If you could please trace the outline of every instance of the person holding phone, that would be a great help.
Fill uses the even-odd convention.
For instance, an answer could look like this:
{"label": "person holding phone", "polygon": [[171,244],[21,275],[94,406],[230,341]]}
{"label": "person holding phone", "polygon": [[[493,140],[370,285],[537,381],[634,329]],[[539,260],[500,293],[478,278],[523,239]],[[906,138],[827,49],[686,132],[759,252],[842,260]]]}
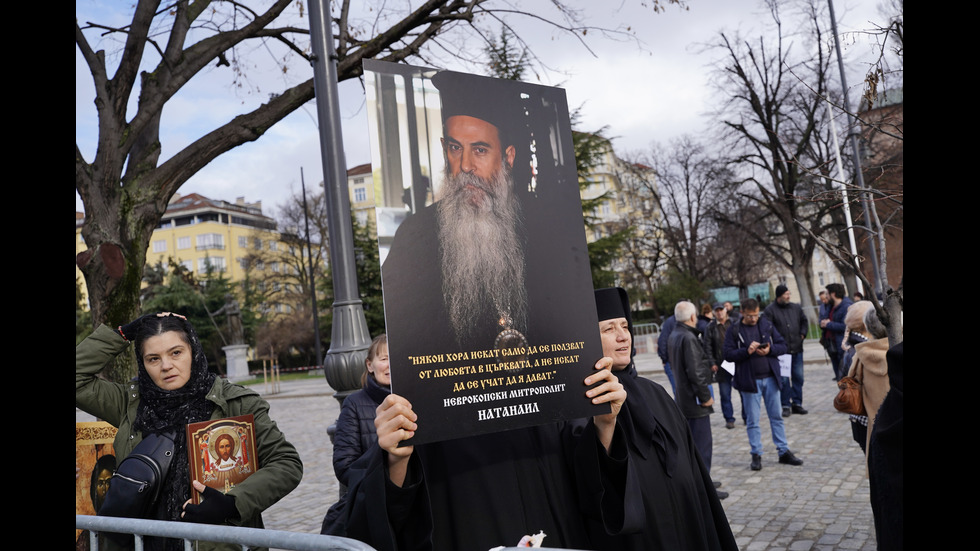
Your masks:
{"label": "person holding phone", "polygon": [[723,347],[725,359],[736,363],[732,386],[742,392],[747,432],[750,444],[751,458],[750,469],[757,471],[762,469],[762,449],[760,425],[761,405],[763,400],[771,429],[773,442],[777,449],[779,463],[794,466],[802,465],[803,461],[795,456],[790,450],[786,438],[782,414],[780,388],[781,378],[778,356],[787,352],[788,348],[783,338],[768,319],[760,316],[759,303],[754,299],[746,299],[742,304],[742,316],[738,323],[733,324],[726,334]]}

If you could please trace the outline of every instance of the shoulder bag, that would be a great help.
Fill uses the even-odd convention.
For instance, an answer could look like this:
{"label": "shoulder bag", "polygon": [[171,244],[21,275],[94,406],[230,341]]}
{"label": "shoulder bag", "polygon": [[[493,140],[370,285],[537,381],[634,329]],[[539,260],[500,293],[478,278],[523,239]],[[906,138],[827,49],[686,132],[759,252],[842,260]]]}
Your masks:
{"label": "shoulder bag", "polygon": [[159,496],[173,458],[175,445],[174,441],[175,433],[148,434],[119,465],[113,475],[104,501],[98,512],[99,516],[135,518],[149,518],[152,514],[153,508]]}
{"label": "shoulder bag", "polygon": [[866,411],[864,405],[862,395],[862,384],[854,378],[849,376],[845,376],[838,381],[839,393],[834,399],[833,405],[838,411],[855,415],[866,415]]}

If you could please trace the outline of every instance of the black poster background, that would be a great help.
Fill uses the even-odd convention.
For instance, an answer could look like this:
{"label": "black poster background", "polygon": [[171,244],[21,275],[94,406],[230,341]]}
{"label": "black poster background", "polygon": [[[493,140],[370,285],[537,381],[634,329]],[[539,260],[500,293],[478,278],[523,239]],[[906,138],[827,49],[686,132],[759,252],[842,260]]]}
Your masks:
{"label": "black poster background", "polygon": [[[418,432],[405,446],[500,431],[609,412],[609,405],[591,405],[583,382],[602,355],[566,98],[562,89],[459,73],[445,73],[438,78],[442,91],[447,78],[459,80],[443,97],[431,81],[437,70],[366,60],[364,64],[372,147],[372,163],[392,385],[392,391],[409,400],[418,416]],[[526,280],[528,302],[527,348],[507,358],[494,345],[499,329],[491,326],[483,335],[463,343],[457,342],[442,299],[440,254],[433,197],[438,199],[444,171],[442,112],[450,101],[454,108],[482,112],[489,107],[496,117],[503,113],[516,150],[513,176],[524,219]]]}

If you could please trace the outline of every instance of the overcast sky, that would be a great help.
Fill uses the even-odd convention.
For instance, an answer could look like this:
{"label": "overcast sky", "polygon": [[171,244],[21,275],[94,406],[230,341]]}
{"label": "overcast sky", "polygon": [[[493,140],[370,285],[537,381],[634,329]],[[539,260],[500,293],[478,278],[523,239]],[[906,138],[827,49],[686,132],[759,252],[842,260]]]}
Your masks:
{"label": "overcast sky", "polygon": [[[570,5],[584,5],[589,25],[613,28],[627,24],[643,44],[587,35],[590,52],[573,38],[525,20],[512,20],[540,59],[555,71],[537,73],[526,80],[565,88],[570,109],[581,107],[581,130],[593,130],[606,126],[618,153],[624,154],[647,148],[652,141],[666,142],[685,133],[704,134],[707,120],[704,115],[713,105],[710,62],[719,55],[700,46],[715,39],[721,29],[758,35],[759,24],[769,19],[757,0],[689,0],[689,11],[672,8],[656,15],[637,0],[623,0],[624,7],[616,10],[617,0],[606,2],[570,0]],[[308,189],[323,180],[314,102],[309,103],[270,129],[262,138],[222,155],[184,184],[179,193],[196,192],[215,199],[261,201],[267,215],[299,188],[301,166]],[[270,58],[270,48],[260,47],[248,53],[248,83],[240,88],[233,85],[229,68],[212,69],[200,76],[165,107],[161,132],[163,159],[245,109],[267,99],[267,94],[307,79],[313,73],[309,65],[293,63],[286,75],[263,60]],[[851,31],[868,29],[885,19],[878,13],[879,0],[834,0],[840,31],[848,34],[844,43],[851,103],[858,101],[862,76],[875,49]],[[348,167],[370,162],[366,115],[359,81],[340,84],[345,152]],[[76,47],[76,141],[87,160],[93,158],[97,126],[91,77]],[[80,22],[93,21],[122,25],[128,22],[130,5],[113,0],[76,0],[76,17]],[[484,73],[483,68],[447,63],[451,69]],[[113,50],[112,42],[92,44],[95,49]],[[534,0],[519,5],[547,4],[546,0]],[[76,210],[84,209],[76,192]]]}

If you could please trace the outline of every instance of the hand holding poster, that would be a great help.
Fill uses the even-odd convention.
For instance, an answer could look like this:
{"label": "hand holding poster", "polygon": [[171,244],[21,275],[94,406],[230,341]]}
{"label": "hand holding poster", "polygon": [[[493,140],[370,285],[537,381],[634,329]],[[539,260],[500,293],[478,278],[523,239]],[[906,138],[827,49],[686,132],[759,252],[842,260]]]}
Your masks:
{"label": "hand holding poster", "polygon": [[411,445],[608,413],[608,405],[594,406],[586,396],[583,381],[602,357],[566,99],[562,89],[451,72],[365,61],[369,106],[380,253],[393,392],[408,399],[420,421]]}

